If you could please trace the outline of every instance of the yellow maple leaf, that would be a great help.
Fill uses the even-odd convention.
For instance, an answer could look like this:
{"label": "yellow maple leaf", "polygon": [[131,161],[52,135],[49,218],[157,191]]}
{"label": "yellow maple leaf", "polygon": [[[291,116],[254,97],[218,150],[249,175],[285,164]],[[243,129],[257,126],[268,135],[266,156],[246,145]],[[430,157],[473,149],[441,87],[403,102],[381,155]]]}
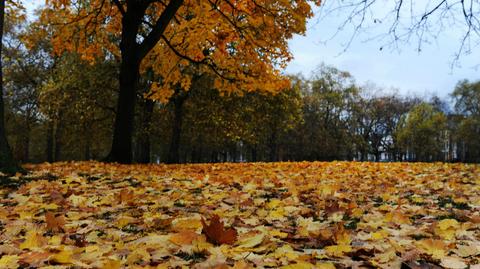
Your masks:
{"label": "yellow maple leaf", "polygon": [[61,251],[51,256],[49,260],[57,263],[64,264],[70,264],[72,263],[72,259],[73,251],[69,249],[62,249]]}
{"label": "yellow maple leaf", "polygon": [[173,229],[176,231],[188,230],[192,230],[201,231],[201,230],[203,227],[200,219],[194,218],[184,218],[180,219],[175,219],[172,223]]}
{"label": "yellow maple leaf", "polygon": [[442,240],[424,239],[423,240],[417,241],[416,244],[422,251],[430,255],[435,259],[439,259],[443,258],[446,254],[447,248],[447,246]]}
{"label": "yellow maple leaf", "polygon": [[264,241],[265,236],[264,232],[254,231],[241,235],[242,236],[238,239],[237,246],[241,248],[252,248],[260,244]]}
{"label": "yellow maple leaf", "polygon": [[343,257],[345,254],[346,253],[350,252],[352,249],[350,245],[331,245],[333,246],[329,246],[325,247],[326,254],[329,256],[334,257]]}
{"label": "yellow maple leaf", "polygon": [[290,245],[286,244],[281,247],[276,249],[273,255],[276,258],[286,257],[289,260],[294,260],[298,258],[299,256],[299,254],[293,250],[293,249]]}
{"label": "yellow maple leaf", "polygon": [[45,239],[38,232],[34,230],[31,230],[26,233],[25,240],[23,243],[21,243],[19,247],[22,249],[30,249],[30,250],[41,247],[44,243]]}
{"label": "yellow maple leaf", "polygon": [[370,236],[371,240],[380,240],[388,237],[389,233],[385,230],[381,230],[376,232],[370,233]]}
{"label": "yellow maple leaf", "polygon": [[458,222],[454,219],[445,219],[439,222],[438,222],[435,228],[435,234],[436,234],[447,240],[451,240],[455,238],[456,233],[457,229],[459,229],[460,226]]}
{"label": "yellow maple leaf", "polygon": [[395,210],[395,211],[387,213],[384,218],[386,222],[389,222],[397,224],[411,224],[411,221],[409,217],[401,212],[400,210]]}
{"label": "yellow maple leaf", "polygon": [[279,207],[281,208],[276,208],[276,209],[269,212],[268,217],[269,219],[273,219],[276,220],[281,219],[285,217],[285,212],[284,208]]}
{"label": "yellow maple leaf", "polygon": [[459,224],[457,220],[453,219],[446,219],[439,221],[437,225],[440,229],[445,230],[451,228],[455,228],[455,229],[459,227]]}
{"label": "yellow maple leaf", "polygon": [[266,208],[268,209],[272,209],[277,208],[282,204],[282,201],[278,199],[272,199],[271,201],[266,204]]}
{"label": "yellow maple leaf", "polygon": [[115,259],[110,259],[110,258],[106,261],[104,262],[101,268],[102,269],[119,269],[121,267],[121,263],[120,261]]}
{"label": "yellow maple leaf", "polygon": [[282,232],[278,230],[274,229],[268,232],[270,236],[274,237],[285,238],[288,236],[288,233]]}
{"label": "yellow maple leaf", "polygon": [[20,259],[18,255],[3,255],[0,259],[0,268],[5,269],[15,269],[19,267],[18,261]]}

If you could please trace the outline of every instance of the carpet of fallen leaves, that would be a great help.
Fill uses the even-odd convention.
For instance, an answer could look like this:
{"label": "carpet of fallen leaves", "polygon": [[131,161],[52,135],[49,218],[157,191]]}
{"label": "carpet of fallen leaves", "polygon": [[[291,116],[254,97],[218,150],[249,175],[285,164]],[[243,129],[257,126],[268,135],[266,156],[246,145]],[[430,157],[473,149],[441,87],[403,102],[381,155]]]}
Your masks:
{"label": "carpet of fallen leaves", "polygon": [[77,162],[35,165],[30,166],[31,174],[13,179],[26,183],[17,188],[0,188],[0,268],[253,268],[461,268],[480,269],[480,166],[460,164],[357,163],[353,162],[307,163],[164,165],[116,165],[93,162]]}

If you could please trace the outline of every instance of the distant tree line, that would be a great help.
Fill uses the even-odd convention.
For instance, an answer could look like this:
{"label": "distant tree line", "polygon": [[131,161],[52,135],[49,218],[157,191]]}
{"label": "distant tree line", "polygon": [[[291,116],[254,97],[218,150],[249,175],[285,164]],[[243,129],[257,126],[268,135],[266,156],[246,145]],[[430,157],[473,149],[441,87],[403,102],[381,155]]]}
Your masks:
{"label": "distant tree line", "polygon": [[[330,66],[320,65],[311,77],[290,76],[291,86],[274,95],[265,94],[262,90],[236,94],[224,94],[217,88],[211,75],[205,74],[194,75],[189,88],[178,87],[168,101],[160,102],[149,99],[149,90],[156,79],[154,73],[146,71],[139,82],[140,90],[136,96],[133,156],[137,163],[164,162],[168,163],[207,162],[350,160],[371,161],[447,161],[480,162],[480,82],[460,81],[447,101],[437,97],[423,98],[400,95],[396,92],[382,90],[373,85],[358,86],[350,74]],[[22,162],[33,162],[101,159],[109,153],[117,107],[119,63],[113,56],[86,62],[76,53],[65,53],[59,56],[52,56],[52,47],[48,40],[30,44],[21,37],[26,33],[37,32],[36,25],[32,24],[25,28],[18,28],[9,24],[5,32],[3,57],[6,124],[8,139],[15,157]]]}

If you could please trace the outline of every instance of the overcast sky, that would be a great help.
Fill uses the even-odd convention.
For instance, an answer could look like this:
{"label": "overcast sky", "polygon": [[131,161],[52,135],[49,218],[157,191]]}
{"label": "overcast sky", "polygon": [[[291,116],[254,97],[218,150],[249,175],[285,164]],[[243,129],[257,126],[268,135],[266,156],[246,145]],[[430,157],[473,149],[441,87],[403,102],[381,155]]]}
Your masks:
{"label": "overcast sky", "polygon": [[436,94],[441,97],[447,97],[452,91],[459,80],[463,79],[476,80],[480,79],[480,70],[478,66],[480,62],[480,53],[476,52],[462,56],[456,66],[452,68],[452,63],[460,45],[459,38],[461,34],[450,28],[441,34],[438,39],[422,46],[422,51],[418,52],[416,42],[398,45],[399,49],[389,48],[380,49],[386,41],[370,40],[373,36],[382,33],[381,29],[371,29],[357,37],[344,52],[345,46],[353,32],[346,30],[332,39],[331,38],[343,21],[342,16],[327,16],[320,21],[318,13],[309,23],[306,36],[296,36],[289,44],[295,58],[289,65],[286,71],[290,73],[302,73],[308,77],[315,68],[322,62],[326,64],[351,73],[360,86],[368,81],[385,88],[397,88],[401,94],[415,94],[421,96]]}

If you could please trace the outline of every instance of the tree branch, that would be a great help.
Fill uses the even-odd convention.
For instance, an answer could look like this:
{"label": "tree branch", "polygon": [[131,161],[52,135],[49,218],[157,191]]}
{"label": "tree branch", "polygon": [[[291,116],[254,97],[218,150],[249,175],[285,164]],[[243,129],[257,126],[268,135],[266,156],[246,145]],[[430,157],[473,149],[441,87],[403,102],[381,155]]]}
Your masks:
{"label": "tree branch", "polygon": [[152,30],[139,46],[139,55],[138,53],[139,60],[142,60],[151,50],[158,42],[166,29],[171,20],[173,19],[176,13],[181,6],[185,0],[171,0],[156,22],[154,27]]}
{"label": "tree branch", "polygon": [[119,0],[112,0],[113,2],[117,7],[122,15],[123,16],[125,16],[126,12],[123,6],[120,2]]}

